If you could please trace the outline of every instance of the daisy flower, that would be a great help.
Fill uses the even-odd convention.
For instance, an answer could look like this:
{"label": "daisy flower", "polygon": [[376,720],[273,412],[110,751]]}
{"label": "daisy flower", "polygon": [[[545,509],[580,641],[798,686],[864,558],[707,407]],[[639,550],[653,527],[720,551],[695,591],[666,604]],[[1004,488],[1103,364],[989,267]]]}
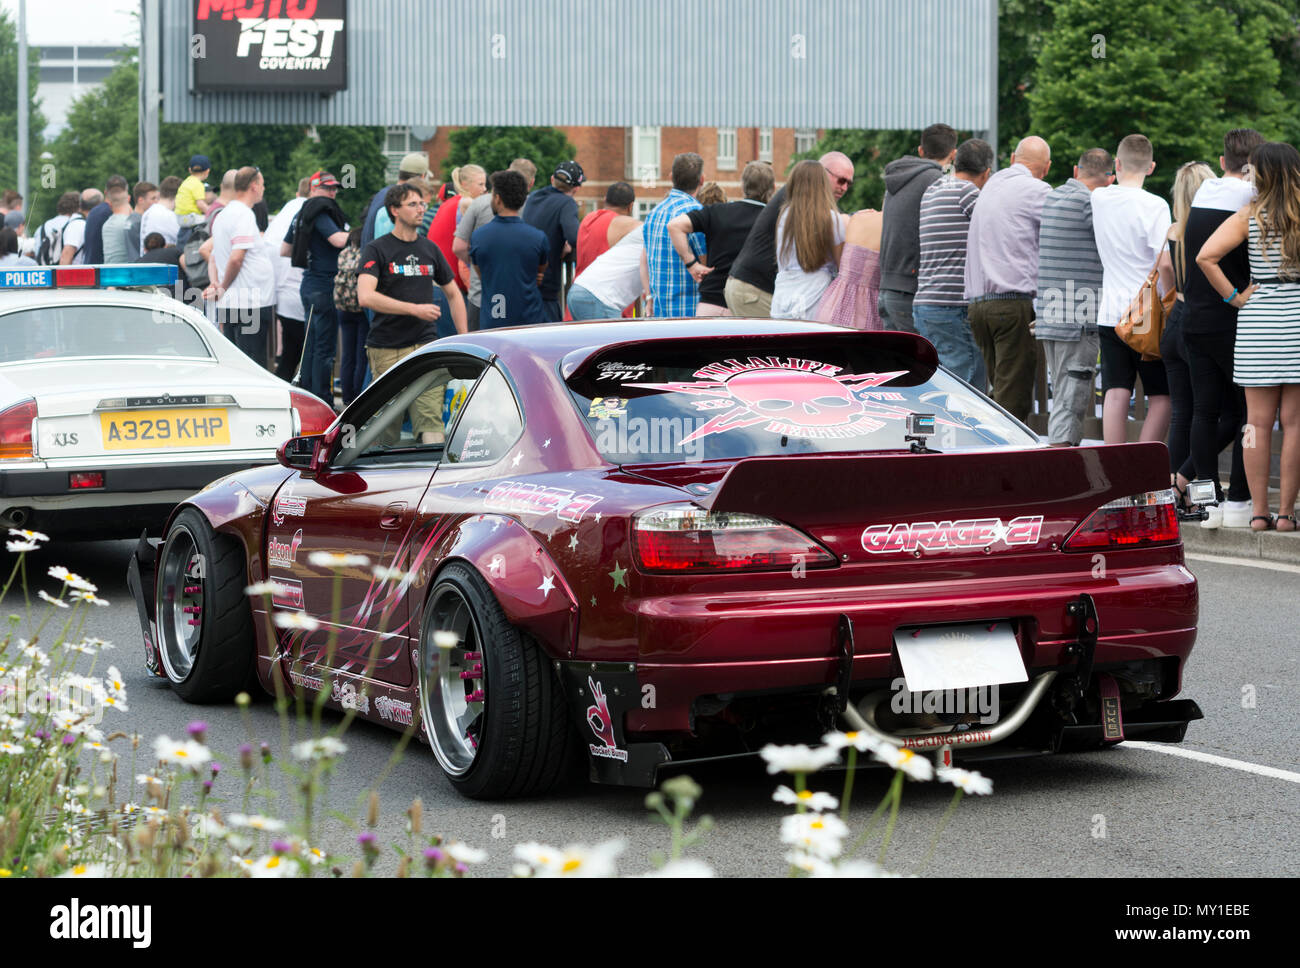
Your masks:
{"label": "daisy flower", "polygon": [[407,573],[396,567],[382,566],[373,566],[372,571],[374,577],[382,581],[402,581],[407,577]]}
{"label": "daisy flower", "polygon": [[137,774],[135,778],[137,783],[144,785],[149,785],[154,784],[163,785],[166,780],[150,774]]}
{"label": "daisy flower", "polygon": [[340,569],[352,567],[363,567],[370,564],[370,559],[364,555],[318,551],[309,554],[308,559],[309,563],[316,567],[335,569]]}
{"label": "daisy flower", "polygon": [[456,842],[445,846],[445,851],[455,861],[468,864],[476,864],[484,862],[489,856],[487,851],[460,842]]}
{"label": "daisy flower", "polygon": [[50,540],[49,536],[43,533],[33,530],[10,528],[7,533],[11,536],[16,537],[29,542],[46,542]]}
{"label": "daisy flower", "polygon": [[815,792],[807,790],[797,792],[782,784],[776,790],[772,798],[776,802],[795,805],[801,805],[808,809],[818,812],[832,810],[838,808],[838,801],[835,797],[823,792]]}
{"label": "daisy flower", "polygon": [[292,752],[295,758],[302,761],[331,759],[341,755],[347,751],[347,746],[336,738],[327,736],[316,739],[302,742],[292,746]]}
{"label": "daisy flower", "polygon": [[205,746],[193,740],[173,740],[164,735],[157,738],[153,744],[155,759],[163,763],[181,765],[197,772],[202,765],[211,759],[211,753]]}
{"label": "daisy flower", "polygon": [[823,878],[875,878],[891,876],[877,865],[871,862],[863,860],[847,860],[836,864],[826,864],[820,869],[812,873],[814,877]]}
{"label": "daisy flower", "polygon": [[47,575],[63,582],[72,588],[87,592],[97,592],[97,586],[62,566],[51,566],[48,570]]}
{"label": "daisy flower", "polygon": [[49,659],[46,653],[37,646],[33,644],[28,644],[26,639],[19,639],[20,653],[36,665],[43,668],[49,665]]}
{"label": "daisy flower", "polygon": [[838,750],[823,747],[811,748],[802,744],[787,746],[778,746],[769,744],[760,750],[760,754],[767,763],[768,773],[773,774],[781,772],[794,773],[809,773],[816,772],[838,760],[839,754]]}
{"label": "daisy flower", "polygon": [[436,647],[444,649],[449,649],[457,647],[460,641],[459,636],[454,632],[447,630],[434,631],[433,639]]}
{"label": "daisy flower", "polygon": [[319,628],[320,622],[302,612],[293,612],[277,612],[274,617],[274,622],[277,627],[284,629],[299,629],[309,631],[313,631]]}
{"label": "daisy flower", "polygon": [[833,876],[834,865],[827,861],[804,851],[797,850],[789,852],[785,856],[786,862],[801,871],[815,877],[822,877]]}
{"label": "daisy flower", "polygon": [[292,877],[297,874],[297,865],[291,860],[276,854],[270,854],[253,861],[241,860],[249,874],[255,878],[271,878]]}
{"label": "daisy flower", "polygon": [[81,654],[93,656],[97,654],[97,650],[92,646],[88,645],[84,642],[75,643],[65,642],[61,646],[67,651],[76,652]]}
{"label": "daisy flower", "polygon": [[781,841],[827,861],[841,854],[843,839],[849,835],[849,828],[834,814],[803,813],[784,817],[781,824]]}
{"label": "daisy flower", "polygon": [[88,646],[96,648],[102,651],[114,648],[113,644],[109,641],[96,637],[88,637],[84,639],[82,644]]}
{"label": "daisy flower", "polygon": [[237,827],[246,827],[264,832],[279,832],[285,830],[285,824],[279,820],[261,815],[252,815],[232,814],[227,818],[230,826]]}
{"label": "daisy flower", "polygon": [[910,749],[895,747],[882,743],[879,748],[873,751],[874,757],[894,769],[900,770],[913,779],[923,781],[930,780],[933,775],[933,768],[929,760]]}
{"label": "daisy flower", "polygon": [[841,750],[851,746],[859,752],[871,752],[882,742],[867,731],[859,731],[833,732],[823,735],[823,742],[828,746],[837,750]]}
{"label": "daisy flower", "polygon": [[277,591],[277,583],[273,581],[263,581],[247,586],[244,590],[245,594],[256,597],[273,594]]}
{"label": "daisy flower", "polygon": [[87,602],[99,606],[107,606],[110,604],[108,601],[98,597],[93,592],[75,589],[69,593],[71,598]]}
{"label": "daisy flower", "polygon": [[23,745],[5,741],[0,741],[0,754],[9,755],[20,755],[26,751]]}
{"label": "daisy flower", "polygon": [[39,598],[54,606],[61,608],[69,608],[68,604],[60,599],[50,595],[42,589],[37,592]]}
{"label": "daisy flower", "polygon": [[624,840],[613,840],[591,847],[580,844],[566,846],[562,851],[535,843],[516,845],[515,856],[531,866],[537,877],[611,877],[616,875],[616,858],[627,847]]}
{"label": "daisy flower", "polygon": [[983,795],[991,795],[993,788],[992,781],[977,772],[954,767],[940,767],[937,771],[937,776],[940,781],[951,783],[966,794]]}
{"label": "daisy flower", "polygon": [[7,550],[11,552],[18,553],[28,552],[38,550],[39,546],[37,543],[28,541],[7,541],[6,546]]}
{"label": "daisy flower", "polygon": [[59,877],[70,878],[104,878],[109,876],[107,864],[89,864],[79,863],[62,873]]}

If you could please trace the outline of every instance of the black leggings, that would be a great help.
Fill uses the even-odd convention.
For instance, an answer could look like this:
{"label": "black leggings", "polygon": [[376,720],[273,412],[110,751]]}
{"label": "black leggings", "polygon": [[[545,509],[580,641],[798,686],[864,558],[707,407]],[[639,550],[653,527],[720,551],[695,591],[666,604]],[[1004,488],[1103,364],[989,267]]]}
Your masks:
{"label": "black leggings", "polygon": [[1223,448],[1232,445],[1231,475],[1227,499],[1231,501],[1249,501],[1250,495],[1244,472],[1241,433],[1246,413],[1244,391],[1232,382],[1235,334],[1218,332],[1213,334],[1191,333],[1183,331],[1183,343],[1193,391],[1193,406],[1190,438],[1192,459],[1197,478],[1215,480],[1218,492],[1218,457]]}
{"label": "black leggings", "polygon": [[1171,401],[1172,413],[1168,441],[1171,472],[1181,473],[1190,480],[1195,476],[1194,465],[1191,460],[1190,434],[1192,418],[1193,397],[1192,384],[1182,337],[1182,324],[1185,317],[1185,304],[1178,299],[1170,313],[1161,336],[1159,348],[1166,372]]}
{"label": "black leggings", "polygon": [[283,337],[282,350],[277,362],[275,375],[286,382],[291,382],[297,372],[302,354],[305,331],[305,322],[280,316]]}

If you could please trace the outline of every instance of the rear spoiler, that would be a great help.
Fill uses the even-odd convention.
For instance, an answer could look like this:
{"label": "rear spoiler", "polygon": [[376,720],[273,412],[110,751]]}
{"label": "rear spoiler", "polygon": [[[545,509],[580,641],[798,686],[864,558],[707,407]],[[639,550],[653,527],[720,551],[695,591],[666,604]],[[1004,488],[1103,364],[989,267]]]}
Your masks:
{"label": "rear spoiler", "polygon": [[838,527],[846,520],[846,510],[859,510],[859,520],[871,519],[884,510],[895,520],[972,513],[1015,505],[1027,514],[1042,513],[1047,507],[1076,502],[1089,510],[1117,498],[1168,488],[1168,451],[1163,443],[1150,442],[1097,447],[984,450],[949,454],[900,452],[798,455],[742,459],[734,464],[711,494],[695,498],[696,503],[712,511],[745,512],[798,523],[801,528]]}

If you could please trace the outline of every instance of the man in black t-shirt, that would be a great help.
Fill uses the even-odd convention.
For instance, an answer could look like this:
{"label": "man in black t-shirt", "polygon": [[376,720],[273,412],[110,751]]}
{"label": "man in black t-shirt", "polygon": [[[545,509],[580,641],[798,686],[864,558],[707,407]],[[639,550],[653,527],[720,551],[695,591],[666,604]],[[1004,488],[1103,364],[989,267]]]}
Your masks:
{"label": "man in black t-shirt", "polygon": [[[417,187],[401,182],[388,190],[384,204],[394,224],[391,232],[368,243],[362,252],[357,287],[359,304],[374,313],[366,343],[371,372],[376,379],[403,358],[437,337],[436,321],[441,312],[434,301],[433,285],[440,286],[447,298],[456,332],[467,333],[466,308],[450,267],[436,245],[417,231],[426,206]],[[444,437],[441,388],[447,383],[445,378],[410,405],[412,425],[422,443],[441,443]]]}
{"label": "man in black t-shirt", "polygon": [[[727,307],[724,290],[732,265],[744,246],[751,231],[772,196],[775,184],[772,166],[766,162],[753,161],[747,164],[742,174],[742,187],[745,196],[742,201],[701,207],[670,220],[667,227],[672,244],[684,263],[694,263],[689,270],[699,287],[699,299],[696,316],[734,315]],[[696,259],[688,241],[689,233],[703,232],[707,245],[707,266]]]}

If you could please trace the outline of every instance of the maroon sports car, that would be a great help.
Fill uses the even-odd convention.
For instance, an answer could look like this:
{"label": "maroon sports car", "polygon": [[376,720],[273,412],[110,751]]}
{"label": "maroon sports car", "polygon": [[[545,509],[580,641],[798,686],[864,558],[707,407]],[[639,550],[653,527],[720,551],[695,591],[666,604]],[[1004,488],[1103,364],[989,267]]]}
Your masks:
{"label": "maroon sports car", "polygon": [[1163,444],[1051,448],[990,400],[938,366],[934,348],[919,336],[783,321],[690,319],[542,326],[475,333],[432,343],[377,379],[324,434],[287,441],[277,464],[228,475],[177,507],[158,548],[142,540],[127,576],[139,604],[148,666],[190,702],[225,701],[254,681],[269,691],[325,692],[331,705],[424,737],[452,785],[471,797],[517,796],[549,790],[581,755],[595,781],[649,785],[664,764],[753,753],[768,741],[811,741],[845,724],[949,760],[1103,747],[1130,736],[1177,742],[1200,713],[1193,701],[1175,699],[1196,632],[1197,586],[1184,559]]}

